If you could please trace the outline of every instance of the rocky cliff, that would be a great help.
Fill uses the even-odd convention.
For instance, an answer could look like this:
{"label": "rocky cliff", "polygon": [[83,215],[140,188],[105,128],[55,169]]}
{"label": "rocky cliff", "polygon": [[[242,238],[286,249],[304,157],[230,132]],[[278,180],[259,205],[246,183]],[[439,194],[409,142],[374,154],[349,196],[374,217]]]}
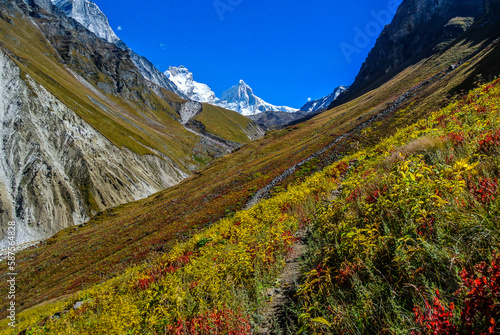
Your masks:
{"label": "rocky cliff", "polygon": [[174,185],[187,176],[177,168],[175,163],[165,155],[158,152],[154,155],[139,155],[127,149],[118,148],[30,77],[21,78],[21,71],[5,53],[0,50],[0,134],[1,138],[0,155],[0,198],[1,236],[5,236],[5,223],[15,220],[18,224],[17,244],[47,238],[60,229],[84,222],[97,211],[145,197],[161,189]]}
{"label": "rocky cliff", "polygon": [[362,94],[381,85],[405,68],[445,48],[449,43],[469,29],[472,24],[490,11],[491,7],[498,3],[498,0],[404,0],[400,6],[391,24],[385,27],[377,41],[375,46],[370,52],[359,73],[349,91],[332,104],[337,105]]}

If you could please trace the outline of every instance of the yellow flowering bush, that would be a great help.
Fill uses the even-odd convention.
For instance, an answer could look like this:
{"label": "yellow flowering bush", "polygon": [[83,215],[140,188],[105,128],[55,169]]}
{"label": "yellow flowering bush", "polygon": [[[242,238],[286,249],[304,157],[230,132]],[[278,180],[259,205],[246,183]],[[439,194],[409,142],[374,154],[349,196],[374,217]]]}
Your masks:
{"label": "yellow flowering bush", "polygon": [[322,246],[311,265],[315,267],[308,275],[298,293],[302,308],[299,320],[304,333],[410,333],[416,326],[412,307],[422,305],[422,299],[431,301],[436,291],[441,300],[454,302],[459,309],[464,306],[454,293],[460,288],[460,271],[493,257],[494,252],[500,247],[499,202],[500,190],[498,186],[500,142],[500,80],[473,91],[463,99],[398,132],[393,136],[370,148],[345,159],[357,163],[342,182],[342,196],[331,202],[318,203],[318,210],[315,219],[318,231],[317,238]]}

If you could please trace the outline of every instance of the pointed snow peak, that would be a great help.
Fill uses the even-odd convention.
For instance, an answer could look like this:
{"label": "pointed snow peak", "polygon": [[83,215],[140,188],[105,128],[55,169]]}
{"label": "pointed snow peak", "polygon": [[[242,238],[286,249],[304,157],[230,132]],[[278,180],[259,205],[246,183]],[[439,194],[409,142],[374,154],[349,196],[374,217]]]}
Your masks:
{"label": "pointed snow peak", "polygon": [[89,0],[52,0],[53,4],[61,9],[65,14],[78,22],[99,37],[111,43],[118,43],[120,40],[110,26],[108,19],[106,16],[95,3]]}
{"label": "pointed snow peak", "polygon": [[215,93],[205,84],[199,83],[193,80],[193,75],[186,67],[181,65],[182,66],[176,67],[170,66],[168,70],[165,73],[168,79],[170,79],[185,96],[192,100],[200,102],[204,102],[213,104],[217,104],[218,100],[215,95]]}
{"label": "pointed snow peak", "polygon": [[244,82],[244,80],[240,80],[238,85],[232,87],[221,95],[221,101],[219,105],[225,108],[236,111],[246,116],[268,111],[282,111],[292,113],[298,110],[289,107],[279,106],[275,106],[264,101],[253,93],[253,89]]}
{"label": "pointed snow peak", "polygon": [[181,65],[182,66],[176,67],[170,66],[168,70],[164,73],[170,78],[171,77],[182,77],[187,79],[185,80],[193,80],[193,74],[185,67]]}
{"label": "pointed snow peak", "polygon": [[222,100],[230,103],[237,102],[244,102],[248,104],[252,104],[255,100],[256,97],[254,96],[253,91],[243,80],[240,80],[238,85],[233,86],[222,94],[221,98]]}

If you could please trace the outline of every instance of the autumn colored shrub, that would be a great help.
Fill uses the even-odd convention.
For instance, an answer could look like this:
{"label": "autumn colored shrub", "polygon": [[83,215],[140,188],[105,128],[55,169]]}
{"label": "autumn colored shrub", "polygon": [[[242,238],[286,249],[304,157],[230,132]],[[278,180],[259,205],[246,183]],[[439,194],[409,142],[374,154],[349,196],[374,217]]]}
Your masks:
{"label": "autumn colored shrub", "polygon": [[498,192],[498,180],[489,178],[482,178],[476,183],[470,183],[469,186],[471,192],[476,199],[483,204],[488,204],[495,200],[495,198]]}
{"label": "autumn colored shrub", "polygon": [[484,138],[479,141],[478,146],[478,151],[484,154],[491,154],[497,151],[499,146],[500,146],[500,131],[495,131],[497,132],[490,132],[484,135]]}
{"label": "autumn colored shrub", "polygon": [[466,331],[471,334],[485,335],[488,334],[496,334],[500,333],[500,254],[497,254],[489,266],[484,262],[477,265],[473,271],[469,271],[463,270],[460,274],[466,291],[465,306],[461,314],[461,321]]}
{"label": "autumn colored shrub", "polygon": [[448,137],[452,142],[455,146],[460,146],[464,144],[465,139],[464,135],[465,134],[452,132],[453,133],[448,134]]}
{"label": "autumn colored shrub", "polygon": [[425,308],[423,309],[418,306],[414,306],[415,321],[420,330],[411,333],[413,334],[444,334],[448,335],[471,334],[483,335],[496,334],[500,333],[500,255],[496,255],[489,266],[484,262],[475,266],[473,271],[462,270],[460,274],[463,287],[459,292],[465,292],[465,301],[459,303],[462,308],[459,321],[454,317],[455,303],[450,303],[448,308],[444,307],[438,290],[436,296],[431,306],[424,297]]}
{"label": "autumn colored shrub", "polygon": [[423,310],[418,306],[414,308],[415,318],[416,323],[419,327],[419,331],[412,331],[412,335],[420,334],[424,335],[424,334],[455,335],[457,334],[457,327],[453,323],[455,305],[451,302],[447,308],[441,303],[439,291],[436,291],[436,298],[435,296],[432,306],[424,296],[425,309]]}
{"label": "autumn colored shrub", "polygon": [[168,326],[165,330],[165,334],[174,335],[210,335],[214,334],[237,335],[244,335],[251,334],[251,326],[249,320],[242,313],[238,313],[228,309],[223,309],[208,312],[188,320],[178,320],[176,324]]}

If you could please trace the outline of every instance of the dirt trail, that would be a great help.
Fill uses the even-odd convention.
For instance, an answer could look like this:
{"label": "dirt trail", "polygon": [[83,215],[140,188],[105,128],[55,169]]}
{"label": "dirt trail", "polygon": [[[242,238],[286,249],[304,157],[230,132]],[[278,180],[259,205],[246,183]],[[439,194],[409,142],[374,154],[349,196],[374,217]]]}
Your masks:
{"label": "dirt trail", "polygon": [[[292,309],[294,305],[294,298],[302,277],[302,273],[300,268],[303,263],[305,255],[308,249],[308,245],[310,234],[309,230],[297,232],[298,241],[293,245],[292,250],[288,257],[283,271],[279,277],[277,287],[267,289],[266,294],[269,300],[261,312],[262,321],[255,334],[262,335],[295,334],[298,329],[293,329],[297,324],[297,315]],[[261,200],[267,197],[270,190],[296,171],[300,167],[311,160],[323,154],[327,151],[346,138],[358,131],[364,129],[389,114],[398,110],[400,106],[410,98],[416,95],[429,86],[440,80],[461,65],[462,61],[453,66],[437,74],[399,96],[394,100],[392,104],[367,120],[360,123],[352,129],[344,134],[338,137],[326,147],[316,152],[307,158],[291,167],[273,180],[265,187],[257,191],[253,198],[246,204],[246,208],[250,208],[256,204]],[[339,152],[332,155],[338,159],[342,156]],[[339,190],[332,196],[338,196]]]}
{"label": "dirt trail", "polygon": [[296,315],[292,309],[294,304],[293,302],[294,296],[299,286],[302,274],[300,268],[308,248],[308,243],[310,234],[309,230],[303,230],[296,234],[298,241],[293,245],[292,250],[286,259],[285,267],[278,280],[278,287],[267,289],[266,294],[268,301],[262,311],[262,315],[263,320],[256,334],[261,335],[293,334],[295,329],[289,329],[296,324]]}

